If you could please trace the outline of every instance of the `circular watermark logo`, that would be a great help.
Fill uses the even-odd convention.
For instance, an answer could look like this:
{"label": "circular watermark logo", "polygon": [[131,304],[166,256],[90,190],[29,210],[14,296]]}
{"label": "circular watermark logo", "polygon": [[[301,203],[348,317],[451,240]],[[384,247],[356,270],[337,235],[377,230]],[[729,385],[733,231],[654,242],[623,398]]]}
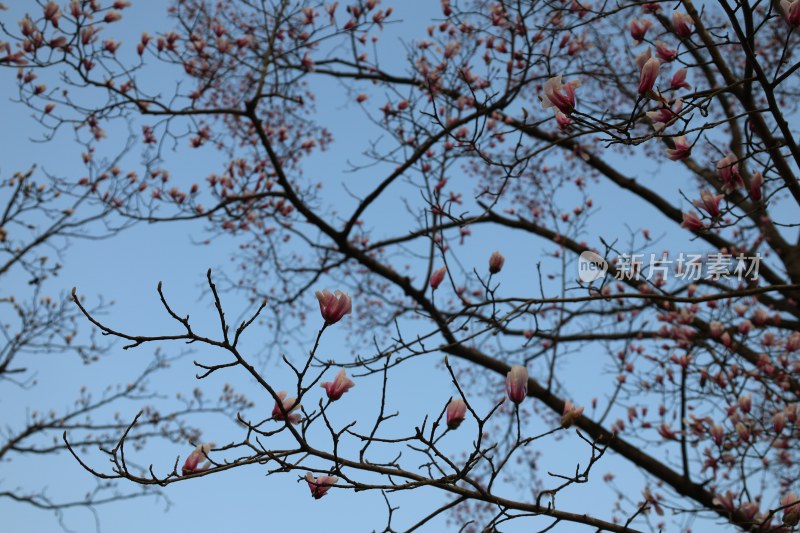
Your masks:
{"label": "circular watermark logo", "polygon": [[579,255],[578,264],[578,276],[580,280],[586,283],[590,283],[605,275],[608,269],[608,265],[604,258],[592,251],[585,251]]}

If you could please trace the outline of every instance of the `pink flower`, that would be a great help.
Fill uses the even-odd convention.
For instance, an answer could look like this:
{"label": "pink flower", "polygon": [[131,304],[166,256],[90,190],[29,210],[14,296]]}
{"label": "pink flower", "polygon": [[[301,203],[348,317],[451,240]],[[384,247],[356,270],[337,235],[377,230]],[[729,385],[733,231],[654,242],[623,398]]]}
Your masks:
{"label": "pink flower", "polygon": [[675,11],[672,15],[672,24],[675,32],[679,37],[684,38],[689,37],[693,30],[694,22],[691,16],[682,12]]}
{"label": "pink flower", "polygon": [[449,429],[453,430],[459,427],[464,420],[467,408],[465,401],[461,398],[455,398],[448,403],[446,416],[447,420],[447,425]]}
{"label": "pink flower", "polygon": [[647,32],[652,25],[652,22],[648,19],[642,19],[641,24],[637,19],[633,18],[630,23],[630,34],[633,39],[637,45],[642,43]]}
{"label": "pink flower", "polygon": [[499,273],[502,269],[504,265],[505,257],[498,251],[496,251],[491,254],[489,261],[489,270],[491,274],[495,274]]}
{"label": "pink flower", "polygon": [[[763,174],[762,176],[761,172],[756,171],[753,176],[750,186],[750,195],[751,199],[755,202],[759,202],[762,198]],[[797,1],[800,3],[800,0]]]}
{"label": "pink flower", "polygon": [[558,126],[561,131],[566,130],[572,122],[572,119],[564,114],[557,110],[555,112],[555,118]]}
{"label": "pink flower", "polygon": [[573,405],[570,400],[566,400],[563,411],[561,419],[561,426],[564,428],[568,428],[583,414],[584,408]]}
{"label": "pink flower", "polygon": [[683,215],[682,227],[683,227],[692,231],[697,232],[701,231],[705,229],[705,224],[699,219],[698,215],[693,211],[688,212],[684,212]]}
{"label": "pink flower", "polygon": [[295,424],[299,422],[301,418],[301,414],[292,412],[301,407],[296,397],[287,398],[287,392],[281,391],[276,394],[281,401],[280,405],[276,402],[272,412],[272,416],[274,420],[281,421],[287,420],[280,408],[281,404],[288,417],[288,421],[293,424]]}
{"label": "pink flower", "polygon": [[772,421],[773,429],[776,433],[781,433],[786,425],[786,415],[782,412],[778,412],[772,417]]}
{"label": "pink flower", "polygon": [[637,55],[634,60],[637,67],[641,72],[646,62],[652,57],[652,53],[649,47],[647,49]]}
{"label": "pink flower", "polygon": [[800,0],[781,0],[780,4],[784,12],[785,19],[791,26],[796,27],[800,26]]}
{"label": "pink flower", "polygon": [[750,430],[745,424],[741,422],[737,422],[735,426],[735,431],[736,429],[737,434],[742,441],[748,441],[750,437]]}
{"label": "pink flower", "polygon": [[673,49],[668,48],[668,46],[663,42],[659,40],[655,41],[656,50],[656,54],[662,61],[667,63],[675,60],[678,56],[678,51]]}
{"label": "pink flower", "polygon": [[[195,473],[203,472],[208,469],[210,465],[210,461],[207,460],[210,450],[214,448],[215,444],[213,443],[207,443],[196,446],[196,447],[187,458],[182,468],[182,475],[186,476]],[[205,460],[203,465],[199,464]]]}
{"label": "pink flower", "polygon": [[677,137],[673,137],[672,140],[675,148],[669,148],[666,150],[667,156],[670,160],[676,161],[684,159],[691,155],[691,145],[687,141],[685,136],[681,136]]}
{"label": "pink flower", "polygon": [[313,498],[317,500],[325,496],[332,486],[338,482],[338,477],[325,475],[315,478],[311,472],[307,472],[305,479],[307,482]]}
{"label": "pink flower", "polygon": [[672,108],[665,105],[660,109],[653,111],[649,111],[645,114],[652,122],[653,127],[656,132],[660,132],[668,125],[678,117],[683,105],[682,99],[678,98],[675,102]]}
{"label": "pink flower", "polygon": [[341,398],[342,395],[355,385],[353,381],[347,376],[345,370],[341,369],[337,374],[333,382],[323,382],[321,385],[325,390],[330,401],[335,401]]}
{"label": "pink flower", "polygon": [[749,413],[751,409],[752,405],[752,399],[750,394],[746,395],[740,396],[737,403],[740,410],[744,413]]}
{"label": "pink flower", "polygon": [[506,382],[506,389],[509,399],[516,404],[521,403],[527,395],[527,389],[528,373],[526,367],[519,365],[513,365],[507,375]]}
{"label": "pink flower", "polygon": [[731,154],[728,154],[717,163],[717,171],[726,189],[731,190],[735,189],[742,185],[742,179],[738,167],[738,161],[735,155]]}
{"label": "pink flower", "polygon": [[785,506],[783,512],[784,513],[783,520],[784,524],[790,527],[797,525],[800,520],[800,498],[791,491],[780,499],[781,506]]}
{"label": "pink flower", "polygon": [[721,507],[729,512],[733,512],[735,509],[734,501],[735,494],[729,490],[725,495],[718,494],[713,498],[712,503]]}
{"label": "pink flower", "polygon": [[710,333],[713,338],[717,338],[721,336],[724,331],[724,326],[721,322],[717,321],[712,321],[709,325]]}
{"label": "pink flower", "polygon": [[715,195],[706,189],[701,192],[701,201],[695,201],[694,203],[696,207],[705,209],[706,211],[712,218],[720,215],[719,202],[725,196],[721,195]]}
{"label": "pink flower", "polygon": [[429,281],[430,285],[434,290],[438,288],[444,279],[447,271],[447,267],[441,267],[433,272],[431,276]]}
{"label": "pink flower", "polygon": [[59,5],[55,2],[50,0],[44,7],[44,15],[45,19],[51,22],[54,27],[58,27],[59,20],[61,15]]}
{"label": "pink flower", "polygon": [[341,291],[337,290],[332,293],[327,289],[321,291],[317,291],[315,294],[319,302],[321,314],[326,324],[332,325],[338,322],[346,315],[351,313],[352,307],[352,303],[349,296]]}
{"label": "pink flower", "polygon": [[542,99],[542,107],[546,109],[552,107],[556,108],[565,115],[569,116],[574,111],[575,101],[575,89],[581,85],[580,80],[574,80],[562,85],[562,76],[558,75],[551,78],[546,81],[543,89],[544,95]]}
{"label": "pink flower", "polygon": [[711,437],[717,446],[722,444],[724,437],[724,430],[722,426],[715,424],[709,430]]}
{"label": "pink flower", "polygon": [[686,68],[681,68],[673,75],[670,86],[672,90],[677,90],[681,88],[691,89],[691,85],[685,81],[686,79],[687,72]]}
{"label": "pink flower", "polygon": [[660,71],[660,63],[657,59],[650,57],[644,64],[641,69],[638,91],[641,96],[652,90]]}

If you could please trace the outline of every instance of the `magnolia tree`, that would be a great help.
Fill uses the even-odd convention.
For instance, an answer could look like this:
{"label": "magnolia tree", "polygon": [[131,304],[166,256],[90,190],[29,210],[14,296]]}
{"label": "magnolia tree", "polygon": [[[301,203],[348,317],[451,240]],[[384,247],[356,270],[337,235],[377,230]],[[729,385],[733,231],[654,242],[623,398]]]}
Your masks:
{"label": "magnolia tree", "polygon": [[[157,290],[173,332],[153,337],[101,317],[73,292],[73,304],[87,324],[137,350],[178,341],[205,346],[196,363],[200,388],[212,374],[254,382],[260,390],[251,409],[230,413],[239,429],[210,443],[187,437],[181,462],[128,449],[149,420],[146,413],[131,419],[102,450],[111,467],[87,459],[69,426],[62,439],[76,460],[99,480],[159,488],[236,468],[253,468],[307,483],[311,498],[335,498],[340,491],[384,491],[390,532],[399,512],[391,504],[395,492],[436,488],[445,502],[435,511],[402,510],[413,531],[444,513],[463,531],[500,531],[516,520],[544,529],[573,522],[601,530],[628,531],[685,527],[695,517],[748,531],[791,531],[800,521],[798,490],[800,435],[800,292],[798,94],[800,2],[620,2],[551,0],[442,2],[436,19],[400,21],[387,1],[330,2],[176,0],[169,9],[169,31],[148,29],[134,42],[119,39],[131,1],[35,2],[21,20],[5,20],[0,63],[18,70],[20,100],[36,112],[47,132],[73,126],[85,144],[86,173],[69,184],[125,221],[198,220],[211,238],[239,242],[234,270],[208,273],[206,298],[216,309],[218,328],[201,332],[190,319],[184,304]],[[420,420],[402,419],[403,405],[386,394],[407,364],[421,360],[443,366],[452,397]],[[339,90],[369,126],[348,132],[353,167],[322,174],[312,163],[319,150],[338,146],[314,95]],[[294,379],[275,380],[239,342],[262,323],[270,324],[274,345],[292,337],[303,347],[280,359]],[[101,167],[95,157],[112,123],[134,123],[144,159],[139,168]],[[567,494],[590,495],[599,476],[618,497],[612,509],[588,513]],[[179,154],[212,150],[223,162],[205,176],[181,176]],[[319,354],[333,329],[347,329],[354,355],[333,360]],[[550,469],[538,453],[568,440],[579,449],[565,470]],[[381,406],[377,417],[340,423],[341,405],[355,397]],[[230,319],[224,301],[234,294],[244,294],[254,306],[244,319]],[[357,385],[372,374],[383,381],[382,393],[367,398]],[[642,477],[597,471],[610,459]],[[520,247],[535,249],[538,260],[514,265]],[[394,23],[404,29],[403,47],[386,37]]]}

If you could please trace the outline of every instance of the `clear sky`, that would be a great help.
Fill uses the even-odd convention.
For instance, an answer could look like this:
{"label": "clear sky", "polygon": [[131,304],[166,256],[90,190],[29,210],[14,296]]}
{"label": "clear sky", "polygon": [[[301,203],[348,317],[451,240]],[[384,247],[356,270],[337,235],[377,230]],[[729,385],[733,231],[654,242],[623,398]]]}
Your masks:
{"label": "clear sky", "polygon": [[[382,530],[387,512],[381,494],[335,491],[317,502],[310,498],[307,486],[293,474],[264,477],[265,467],[253,466],[170,486],[164,492],[173,504],[167,512],[165,502],[150,498],[107,505],[98,510],[103,531],[118,533],[177,531],[211,532],[234,531],[318,531],[340,532]],[[216,324],[202,289],[206,268],[227,269],[238,243],[218,239],[211,247],[192,244],[203,238],[202,226],[196,223],[175,223],[160,225],[139,225],[107,241],[75,241],[66,253],[62,275],[48,282],[47,291],[64,296],[74,285],[91,300],[100,296],[116,302],[104,318],[130,332],[164,333],[175,330],[158,303],[155,287],[160,280],[176,308],[191,314],[199,329],[213,330]],[[0,423],[18,427],[28,409],[68,406],[83,384],[100,390],[110,384],[123,383],[149,362],[152,348],[123,352],[118,345],[108,359],[88,368],[70,357],[40,357],[36,362],[38,386],[25,391],[0,382]],[[79,153],[66,129],[47,144],[33,142],[42,132],[25,107],[10,102],[16,95],[15,71],[3,68],[0,72],[0,99],[4,126],[0,128],[0,172],[3,177],[36,163],[43,170],[67,177],[83,172]],[[306,174],[329,174],[333,168],[343,177],[347,160],[358,159],[366,138],[375,133],[339,85],[319,89],[320,122],[330,125],[336,140],[331,150],[307,161]],[[413,361],[395,374],[390,396],[408,424],[417,424],[426,413],[438,412],[454,391],[436,359]],[[54,500],[92,487],[92,480],[68,455],[0,464],[0,486],[46,487]],[[533,242],[522,245],[512,238],[476,234],[472,259],[481,266],[494,248],[501,248],[507,257],[506,276],[527,285],[542,246]],[[609,454],[597,471],[593,483],[568,492],[559,502],[564,508],[609,518],[612,496],[599,479],[607,471],[622,472],[620,460]],[[388,28],[381,44],[399,43],[401,37],[421,36],[431,17],[439,17],[438,2],[427,0],[394,2],[395,18],[405,22]],[[8,533],[58,532],[59,525],[52,515],[0,498],[0,529]],[[126,11],[118,39],[134,42],[141,31],[166,27],[165,2],[145,0]],[[338,417],[370,420],[376,409],[377,380],[362,379],[340,402]],[[192,358],[213,361],[213,354],[202,349],[183,358],[154,387],[166,397],[194,388]],[[393,504],[402,506],[397,516],[397,529],[407,526],[432,510],[444,497],[433,491],[397,495]],[[202,181],[214,159],[211,155],[170,160],[175,178],[185,184]],[[153,463],[163,471],[169,469],[179,454],[182,461],[192,448],[189,444],[152,446],[140,460]],[[574,464],[579,446],[552,440],[544,445],[547,469]],[[221,445],[239,438],[239,430],[227,422],[211,418],[203,423],[205,437]],[[590,402],[595,373],[603,367],[587,352],[585,364],[573,374],[585,387],[581,404]],[[68,510],[63,524],[79,533],[95,531],[95,518],[86,510]],[[247,391],[256,390],[243,375],[230,375],[203,384],[212,396],[226,380]],[[288,373],[274,359],[260,363],[273,382],[288,381]],[[332,334],[322,349],[331,354],[350,352],[342,334]],[[240,295],[230,294],[223,297],[232,317],[246,305]],[[13,13],[1,15],[7,20],[34,3],[26,0],[6,1]],[[599,205],[617,200],[614,191],[601,191],[594,201]],[[254,354],[260,347],[258,325],[246,342]],[[15,277],[16,286],[0,287],[0,294],[26,290],[23,279]],[[432,523],[426,531],[457,531],[441,520]],[[453,451],[459,448],[458,438],[469,439],[469,425],[452,438]],[[636,482],[639,476],[629,471],[617,480],[619,485]],[[137,405],[127,405],[121,416],[130,418],[137,412]],[[331,186],[331,194],[347,199],[345,190]],[[650,216],[652,232],[658,234],[659,219]],[[601,211],[597,224],[618,213]],[[184,346],[164,346],[168,353],[177,354]],[[498,396],[502,396],[502,378],[497,377]],[[565,526],[562,531],[583,530],[573,526]],[[313,336],[315,322],[305,326]],[[124,131],[109,131],[121,139]],[[596,227],[590,237],[598,235],[602,226]],[[403,56],[392,58],[402,65]]]}

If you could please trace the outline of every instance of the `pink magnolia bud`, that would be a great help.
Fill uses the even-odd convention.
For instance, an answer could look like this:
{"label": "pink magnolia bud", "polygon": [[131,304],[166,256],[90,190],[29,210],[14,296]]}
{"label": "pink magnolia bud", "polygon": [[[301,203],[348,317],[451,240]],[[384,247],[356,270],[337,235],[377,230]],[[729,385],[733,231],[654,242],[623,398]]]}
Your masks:
{"label": "pink magnolia bud", "polygon": [[352,307],[352,303],[349,296],[338,289],[332,293],[327,289],[314,293],[318,300],[321,314],[326,324],[331,325],[336,323],[341,320],[344,316],[351,313]]}
{"label": "pink magnolia bud", "polygon": [[788,338],[786,342],[785,347],[788,352],[794,352],[800,348],[800,332],[795,332]]}
{"label": "pink magnolia bud", "polygon": [[772,419],[773,430],[777,433],[781,433],[786,425],[786,417],[783,412],[779,412],[774,415]]}
{"label": "pink magnolia bud", "polygon": [[438,288],[444,279],[447,271],[447,267],[441,267],[433,272],[431,276],[429,281],[430,285],[434,290]]}
{"label": "pink magnolia bud", "polygon": [[[281,401],[282,408],[288,416],[288,421],[293,424],[295,424],[299,422],[301,418],[301,414],[292,412],[301,407],[296,397],[291,397],[287,398],[287,392],[281,391],[276,394]],[[273,409],[272,414],[273,419],[279,421],[283,421],[287,419],[281,410],[278,402],[276,402]]]}
{"label": "pink magnolia bud", "polygon": [[781,0],[780,4],[783,10],[786,21],[793,27],[800,27],[800,0]]}
{"label": "pink magnolia bud", "polygon": [[689,37],[693,30],[694,22],[690,15],[682,12],[674,11],[671,18],[673,27],[675,32],[679,37],[684,38]]}
{"label": "pink magnolia bud", "polygon": [[641,69],[640,76],[640,80],[638,90],[639,94],[643,95],[652,90],[660,71],[660,63],[657,59],[650,57],[644,64]]}
{"label": "pink magnolia bud", "polygon": [[723,441],[724,437],[724,430],[722,426],[715,424],[710,428],[709,432],[712,438],[716,445],[721,445]]}
{"label": "pink magnolia bud", "polygon": [[689,212],[683,212],[683,220],[681,226],[692,231],[697,232],[701,231],[705,229],[705,225],[699,218],[696,212],[693,211]]}
{"label": "pink magnolia bud", "polygon": [[583,414],[584,408],[573,405],[570,400],[566,400],[563,411],[561,419],[561,426],[564,428],[568,428]]}
{"label": "pink magnolia bud", "polygon": [[647,32],[652,25],[652,22],[648,19],[644,19],[640,22],[635,18],[630,21],[630,34],[633,39],[637,45],[641,43],[644,39]]}
{"label": "pink magnolia bud", "polygon": [[307,482],[313,498],[318,500],[319,499],[326,495],[330,488],[338,482],[338,477],[325,475],[315,478],[311,472],[307,472],[305,479]]}
{"label": "pink magnolia bud", "polygon": [[504,265],[505,259],[503,255],[498,251],[496,251],[491,254],[489,261],[489,270],[491,274],[495,274],[499,273],[502,269]]}
{"label": "pink magnolia bud", "polygon": [[58,27],[59,20],[61,15],[59,5],[55,2],[50,0],[44,7],[44,15],[45,19],[51,22],[53,26]]}
{"label": "pink magnolia bud", "polygon": [[725,330],[724,326],[721,322],[717,321],[712,321],[709,325],[710,334],[714,338],[719,338]]}
{"label": "pink magnolia bud", "polygon": [[[785,506],[783,512],[783,523],[790,527],[797,525],[800,520],[800,499],[792,492],[790,492],[782,497],[780,501],[781,506]],[[800,0],[797,0],[796,3],[800,3]]]}
{"label": "pink magnolia bud", "polygon": [[516,404],[521,403],[527,395],[527,389],[528,373],[526,367],[517,365],[511,367],[506,379],[506,389],[509,399]]}
{"label": "pink magnolia bud", "polygon": [[647,49],[640,53],[635,57],[634,61],[638,69],[641,71],[647,61],[652,57],[652,53],[649,47]]}
{"label": "pink magnolia bud", "polygon": [[735,494],[729,490],[725,495],[719,494],[713,498],[712,503],[721,507],[729,512],[733,512],[735,509],[734,500]]}
{"label": "pink magnolia bud", "polygon": [[574,111],[575,103],[575,91],[581,84],[580,80],[574,80],[562,85],[562,76],[559,75],[546,80],[543,90],[544,95],[541,99],[543,109],[554,107],[568,117]]}
{"label": "pink magnolia bud", "polygon": [[[215,445],[214,443],[207,443],[196,446],[196,447],[187,458],[182,468],[182,475],[186,476],[195,473],[203,472],[208,469],[210,465],[210,461],[208,461],[208,454]],[[199,464],[205,460],[203,465]]]}
{"label": "pink magnolia bud", "polygon": [[742,441],[748,441],[750,437],[750,430],[745,424],[741,422],[737,422],[735,426],[735,431],[736,429],[737,434]]}
{"label": "pink magnolia bud", "polygon": [[667,63],[674,61],[678,56],[678,51],[670,48],[663,42],[658,40],[655,42],[656,48],[656,54],[661,61]]}
{"label": "pink magnolia bud", "polygon": [[687,140],[685,136],[681,136],[677,137],[673,137],[672,140],[675,148],[669,148],[666,150],[667,156],[670,160],[675,161],[685,159],[691,155],[691,145]]}
{"label": "pink magnolia bud", "polygon": [[[753,175],[750,186],[750,197],[754,202],[758,202],[762,199],[762,195],[763,177],[762,173],[757,171]],[[797,1],[800,3],[800,0]]]}
{"label": "pink magnolia bud", "polygon": [[673,90],[677,90],[681,88],[691,89],[691,86],[686,80],[687,71],[686,68],[681,68],[677,71],[676,71],[671,80],[670,87]]}
{"label": "pink magnolia bud", "polygon": [[701,192],[701,202],[695,201],[695,206],[699,208],[704,208],[709,215],[713,218],[718,216],[721,214],[719,207],[720,200],[725,196],[721,195],[715,195],[706,189]]}
{"label": "pink magnolia bud", "polygon": [[353,381],[347,376],[345,370],[341,369],[337,374],[333,382],[323,382],[321,385],[325,390],[330,401],[335,401],[341,398],[342,395],[355,385]]}
{"label": "pink magnolia bud", "polygon": [[731,154],[728,154],[717,163],[717,170],[726,190],[732,190],[742,185],[742,181],[738,167],[738,161],[735,155]]}
{"label": "pink magnolia bud", "polygon": [[749,395],[740,396],[738,400],[738,405],[740,410],[744,413],[749,413],[751,409],[752,405],[752,400],[751,395],[747,394]]}
{"label": "pink magnolia bud", "polygon": [[467,408],[465,401],[461,398],[455,398],[448,403],[446,416],[448,428],[452,430],[457,429],[464,420]]}

